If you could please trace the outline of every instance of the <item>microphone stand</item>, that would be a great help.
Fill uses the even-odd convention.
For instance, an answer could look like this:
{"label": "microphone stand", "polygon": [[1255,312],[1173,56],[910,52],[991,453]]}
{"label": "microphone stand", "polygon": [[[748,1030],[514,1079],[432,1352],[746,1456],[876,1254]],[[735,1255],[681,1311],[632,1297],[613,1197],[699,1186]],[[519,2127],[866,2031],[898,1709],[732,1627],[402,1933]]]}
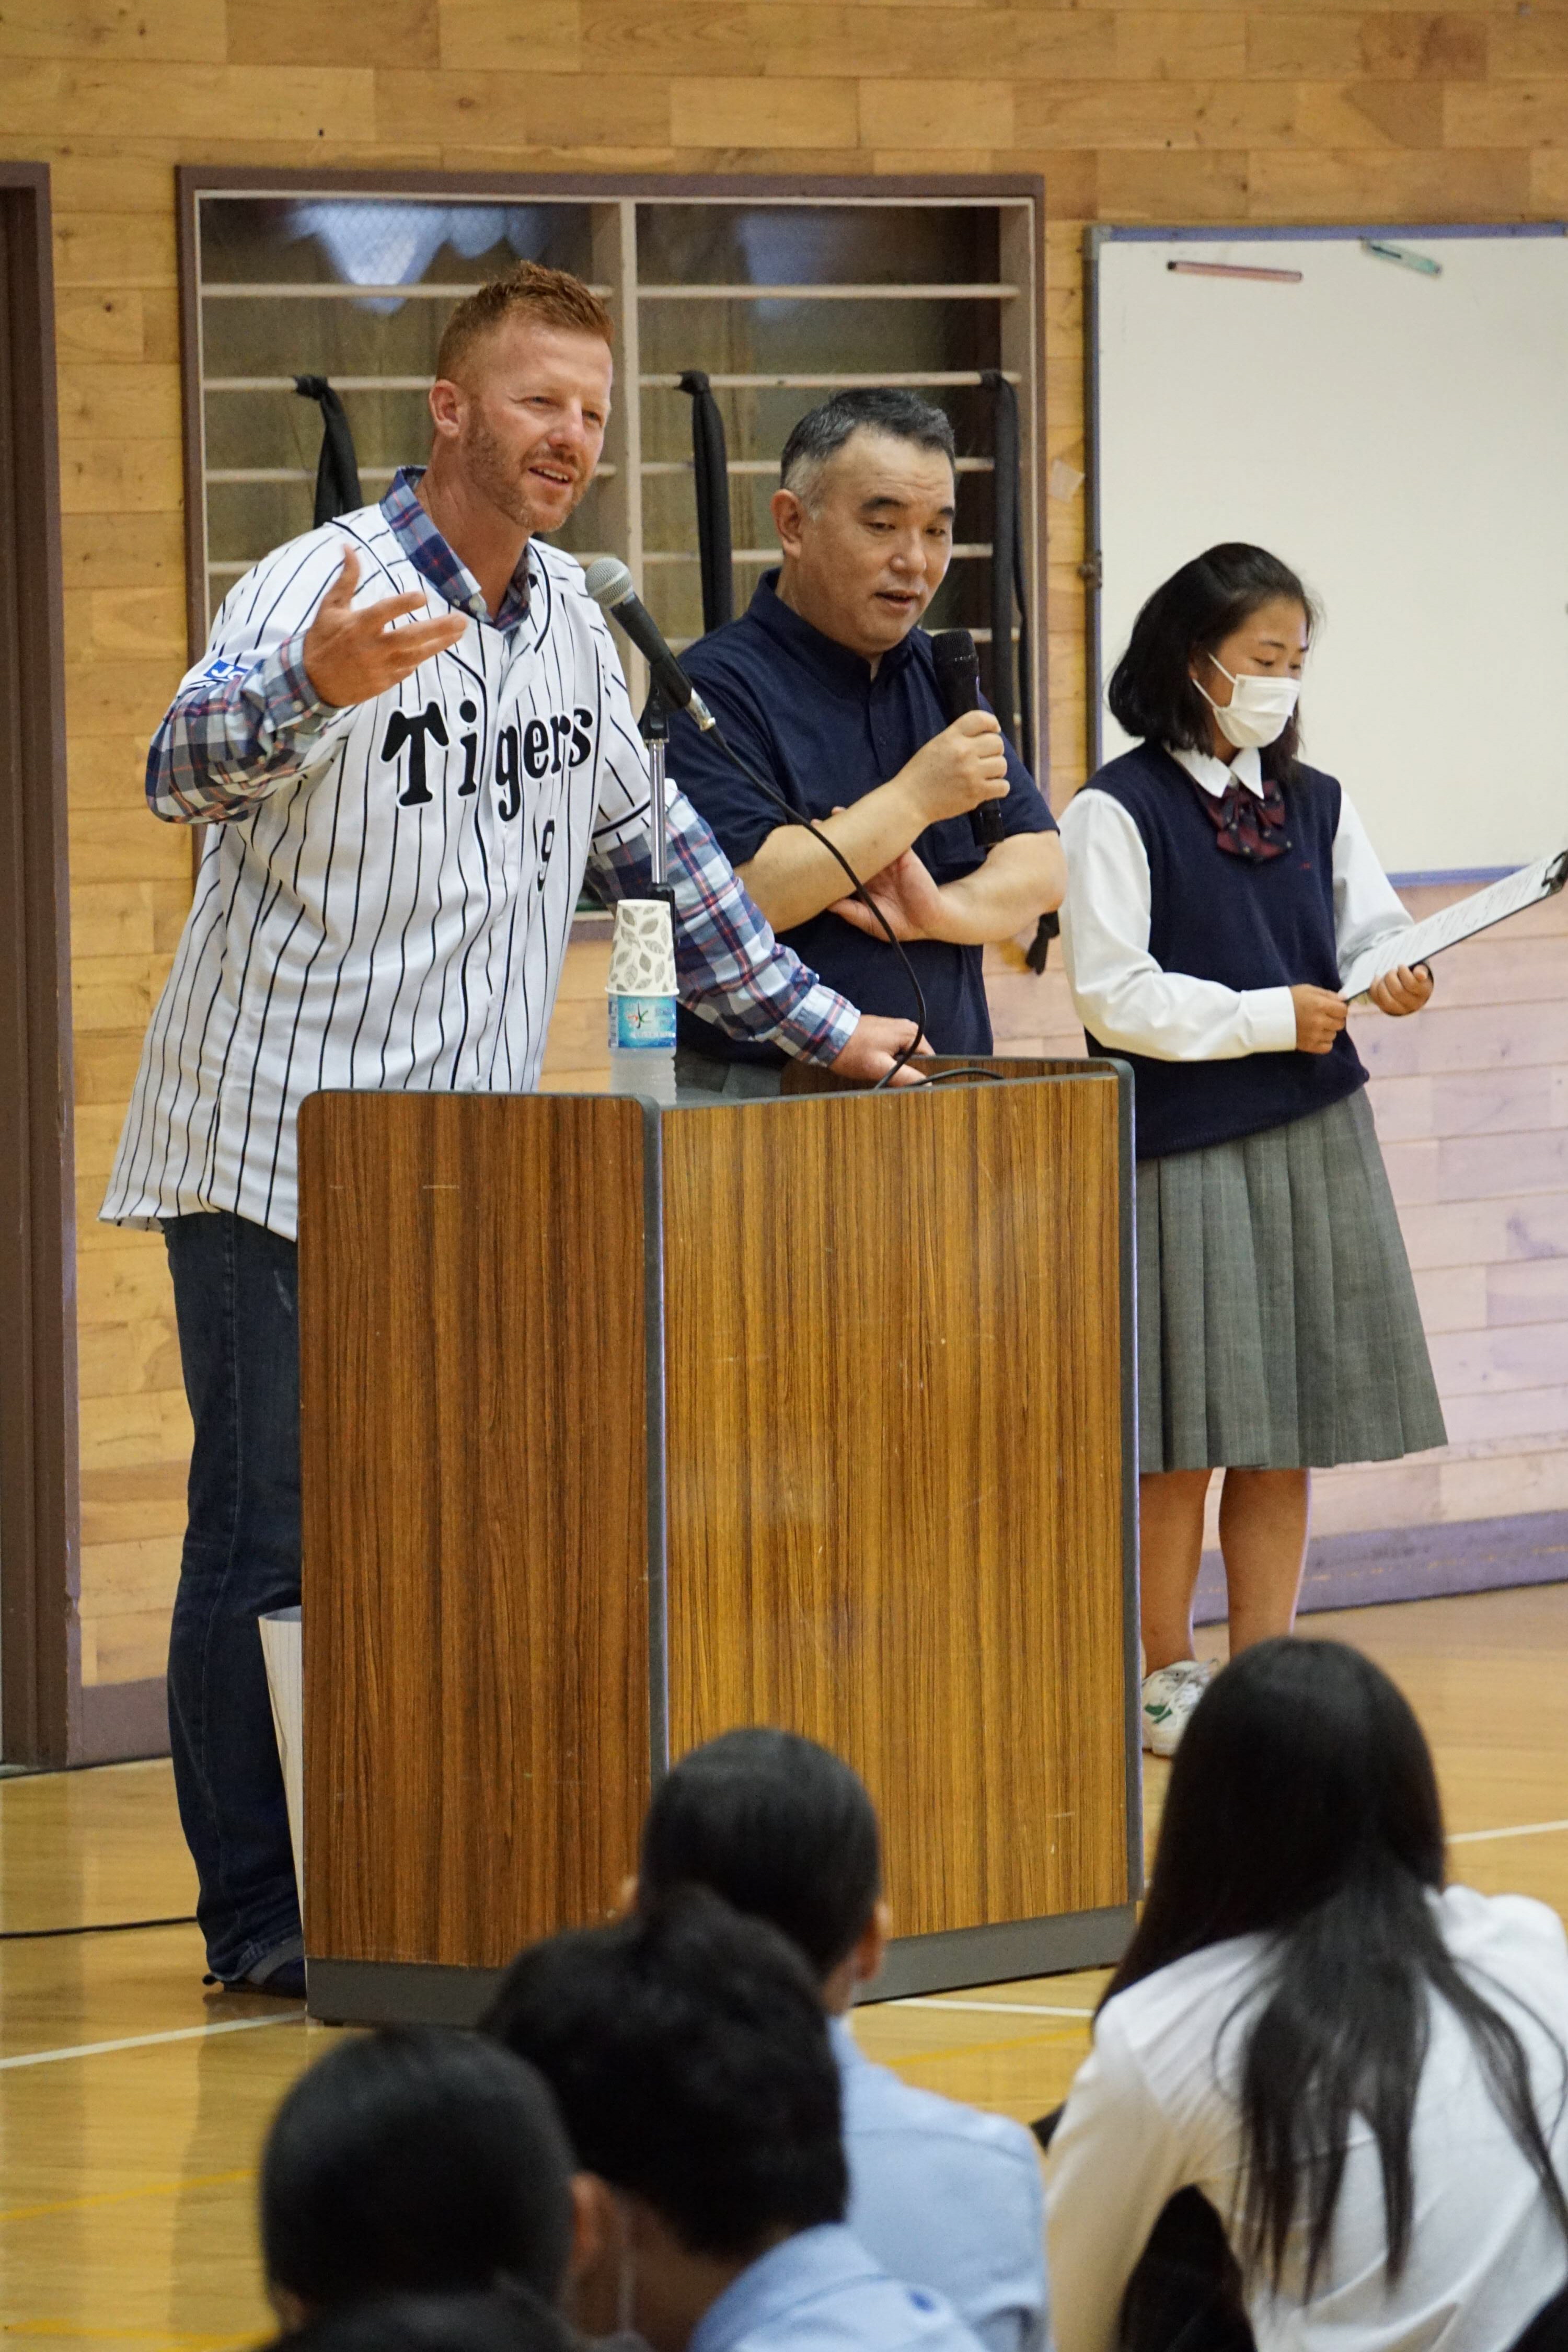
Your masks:
{"label": "microphone stand", "polygon": [[638,728],[647,753],[650,799],[649,827],[651,863],[651,897],[673,907],[673,892],[668,881],[667,805],[667,756],[669,721],[668,707],[656,685],[650,691]]}

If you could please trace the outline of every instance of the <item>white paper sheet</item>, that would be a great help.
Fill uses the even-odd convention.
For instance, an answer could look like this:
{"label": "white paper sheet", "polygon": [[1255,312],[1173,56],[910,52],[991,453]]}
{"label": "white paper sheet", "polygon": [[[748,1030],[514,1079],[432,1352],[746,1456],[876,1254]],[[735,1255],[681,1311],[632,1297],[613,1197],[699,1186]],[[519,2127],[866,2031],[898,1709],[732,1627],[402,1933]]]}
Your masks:
{"label": "white paper sheet", "polygon": [[1413,966],[1551,896],[1568,879],[1568,849],[1521,868],[1496,883],[1462,898],[1362,954],[1341,977],[1342,992],[1349,1000],[1363,995],[1373,981],[1401,965]]}

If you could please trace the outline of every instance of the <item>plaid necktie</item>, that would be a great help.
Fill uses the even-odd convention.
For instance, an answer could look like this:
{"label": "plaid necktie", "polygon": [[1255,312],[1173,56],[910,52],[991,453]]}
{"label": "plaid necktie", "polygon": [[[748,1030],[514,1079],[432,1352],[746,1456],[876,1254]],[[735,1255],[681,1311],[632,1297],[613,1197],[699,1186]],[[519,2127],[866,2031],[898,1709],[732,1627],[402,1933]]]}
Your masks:
{"label": "plaid necktie", "polygon": [[1238,781],[1233,780],[1217,801],[1193,779],[1189,779],[1206,814],[1215,828],[1219,850],[1251,862],[1266,862],[1289,850],[1293,844],[1285,833],[1286,807],[1279,783],[1266,778],[1262,800]]}

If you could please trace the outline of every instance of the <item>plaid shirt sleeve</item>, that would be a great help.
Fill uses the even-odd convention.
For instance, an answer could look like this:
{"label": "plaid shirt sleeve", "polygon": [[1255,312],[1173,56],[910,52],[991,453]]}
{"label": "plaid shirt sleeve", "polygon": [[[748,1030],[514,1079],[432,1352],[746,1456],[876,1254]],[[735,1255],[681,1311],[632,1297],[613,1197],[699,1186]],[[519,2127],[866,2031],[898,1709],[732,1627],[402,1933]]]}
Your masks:
{"label": "plaid shirt sleeve", "polygon": [[153,814],[170,823],[186,824],[242,819],[300,771],[311,744],[338,712],[315,699],[300,660],[298,638],[247,668],[217,660],[179,693],[152,742],[146,774],[147,798]]}
{"label": "plaid shirt sleeve", "polygon": [[[147,802],[155,815],[174,824],[242,820],[305,766],[323,732],[353,714],[320,702],[314,693],[301,658],[306,627],[338,566],[342,550],[328,542],[276,587],[266,577],[279,558],[268,559],[233,590],[218,614],[203,662],[187,675],[151,743],[146,773]],[[266,621],[250,617],[264,606]]]}
{"label": "plaid shirt sleeve", "polygon": [[[741,884],[707,824],[679,791],[671,787],[668,809],[668,871],[675,899],[675,945],[679,1001],[731,1034],[776,1045],[793,1055],[825,1064],[832,1063],[848,1042],[860,1018],[857,1009],[821,983],[790,950],[778,944],[767,923]],[[598,890],[609,900],[646,896],[651,887],[651,859],[645,826],[629,838],[596,838],[588,865]]]}

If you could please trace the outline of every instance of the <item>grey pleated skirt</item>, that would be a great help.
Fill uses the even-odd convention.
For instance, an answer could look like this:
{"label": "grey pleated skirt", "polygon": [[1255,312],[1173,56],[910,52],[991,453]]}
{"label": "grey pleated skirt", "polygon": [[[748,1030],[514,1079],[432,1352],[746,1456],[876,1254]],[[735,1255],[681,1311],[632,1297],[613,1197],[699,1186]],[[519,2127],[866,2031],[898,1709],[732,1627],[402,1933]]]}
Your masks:
{"label": "grey pleated skirt", "polygon": [[1330,1108],[1255,1136],[1138,1164],[1137,1214],[1141,1468],[1143,1473],[1221,1466],[1296,1468],[1389,1459],[1446,1443],[1446,1432],[1405,1252],[1364,1087]]}

